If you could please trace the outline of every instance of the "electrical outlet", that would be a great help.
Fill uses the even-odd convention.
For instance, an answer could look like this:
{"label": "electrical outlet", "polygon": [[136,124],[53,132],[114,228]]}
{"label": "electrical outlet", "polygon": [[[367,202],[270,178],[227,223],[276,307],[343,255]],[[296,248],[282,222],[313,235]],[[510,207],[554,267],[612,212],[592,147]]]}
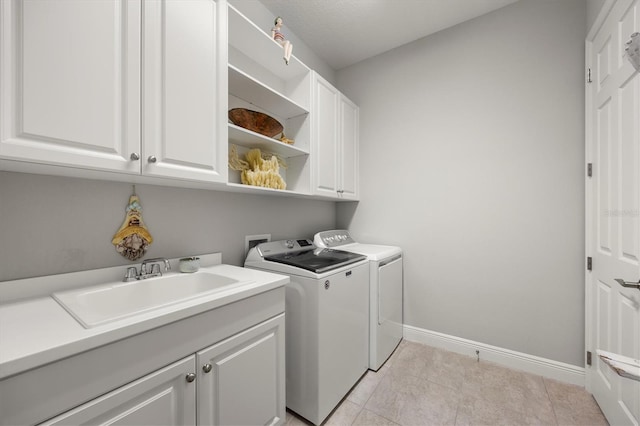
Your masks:
{"label": "electrical outlet", "polygon": [[271,242],[271,234],[260,234],[258,235],[253,235],[245,236],[245,256],[247,255],[250,249],[261,243],[266,242]]}

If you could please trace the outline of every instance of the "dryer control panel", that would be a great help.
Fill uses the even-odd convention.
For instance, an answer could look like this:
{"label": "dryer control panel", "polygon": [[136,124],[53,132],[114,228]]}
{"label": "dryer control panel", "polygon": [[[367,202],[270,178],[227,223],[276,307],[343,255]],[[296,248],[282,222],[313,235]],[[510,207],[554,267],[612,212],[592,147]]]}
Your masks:
{"label": "dryer control panel", "polygon": [[314,243],[319,247],[325,247],[329,248],[343,246],[343,245],[355,243],[355,241],[350,235],[349,231],[345,230],[331,230],[317,233],[314,238]]}

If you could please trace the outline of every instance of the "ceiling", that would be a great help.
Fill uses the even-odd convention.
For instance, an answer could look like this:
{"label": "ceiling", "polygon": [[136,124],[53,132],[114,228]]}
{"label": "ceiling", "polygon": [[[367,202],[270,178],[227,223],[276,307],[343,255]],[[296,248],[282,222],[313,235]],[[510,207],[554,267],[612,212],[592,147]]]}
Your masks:
{"label": "ceiling", "polygon": [[291,31],[335,70],[340,69],[399,46],[513,3],[518,0],[259,0],[274,14],[283,18],[283,32]]}

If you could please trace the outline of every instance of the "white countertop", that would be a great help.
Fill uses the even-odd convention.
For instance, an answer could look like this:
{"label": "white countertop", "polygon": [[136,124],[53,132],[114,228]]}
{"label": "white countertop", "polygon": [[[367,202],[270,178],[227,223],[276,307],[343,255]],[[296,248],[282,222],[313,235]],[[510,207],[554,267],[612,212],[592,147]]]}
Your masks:
{"label": "white countertop", "polygon": [[[285,285],[290,279],[286,276],[229,265],[219,264],[201,268],[201,270],[224,275],[230,275],[248,283],[162,308],[89,329],[85,328],[49,295],[20,300],[0,305],[0,380],[27,370],[52,362],[164,325]],[[57,282],[64,281],[65,274],[50,277]],[[46,280],[46,276],[37,279],[41,286]],[[67,275],[90,274],[92,270]],[[109,271],[116,269],[124,271],[125,268],[109,268]]]}

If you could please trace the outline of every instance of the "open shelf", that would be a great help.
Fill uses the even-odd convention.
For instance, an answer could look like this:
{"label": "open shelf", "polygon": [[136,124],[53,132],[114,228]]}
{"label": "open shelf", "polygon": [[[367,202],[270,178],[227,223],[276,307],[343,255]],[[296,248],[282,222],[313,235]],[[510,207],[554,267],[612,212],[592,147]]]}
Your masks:
{"label": "open shelf", "polygon": [[269,188],[247,185],[236,183],[228,183],[227,186],[237,192],[251,193],[255,194],[276,195],[292,196],[296,196],[304,198],[312,198],[308,192],[303,192],[288,190],[281,190]]}
{"label": "open shelf", "polygon": [[274,90],[230,64],[228,70],[228,77],[229,93],[251,104],[284,118],[292,118],[309,112],[307,109],[280,93]]}
{"label": "open shelf", "polygon": [[293,55],[287,66],[285,63],[282,56],[283,49],[282,46],[272,39],[270,35],[266,32],[258,27],[241,13],[231,5],[229,5],[228,24],[229,44],[272,71],[284,80],[290,80],[308,73],[309,69]]}
{"label": "open shelf", "polygon": [[[309,195],[309,182],[310,174],[309,169],[310,163],[308,155],[304,154],[282,158],[286,164],[281,166],[279,170],[280,175],[286,184],[287,188],[283,190],[268,188],[256,187],[249,185],[245,185],[241,183],[241,172],[233,169],[229,168],[228,173],[228,184],[233,185],[237,188],[250,189],[256,189],[263,192],[279,192],[301,194],[305,194]],[[239,158],[244,159],[247,152],[249,151],[250,147],[240,146],[236,145],[234,141],[230,141],[230,145],[237,147],[237,153]],[[269,152],[269,154],[275,154],[275,152]],[[271,151],[266,149],[264,151]]]}
{"label": "open shelf", "polygon": [[293,145],[286,144],[276,139],[270,138],[249,130],[230,123],[228,125],[229,142],[239,146],[250,148],[258,148],[264,151],[276,154],[283,158],[289,158],[308,154],[308,151],[304,150]]}

